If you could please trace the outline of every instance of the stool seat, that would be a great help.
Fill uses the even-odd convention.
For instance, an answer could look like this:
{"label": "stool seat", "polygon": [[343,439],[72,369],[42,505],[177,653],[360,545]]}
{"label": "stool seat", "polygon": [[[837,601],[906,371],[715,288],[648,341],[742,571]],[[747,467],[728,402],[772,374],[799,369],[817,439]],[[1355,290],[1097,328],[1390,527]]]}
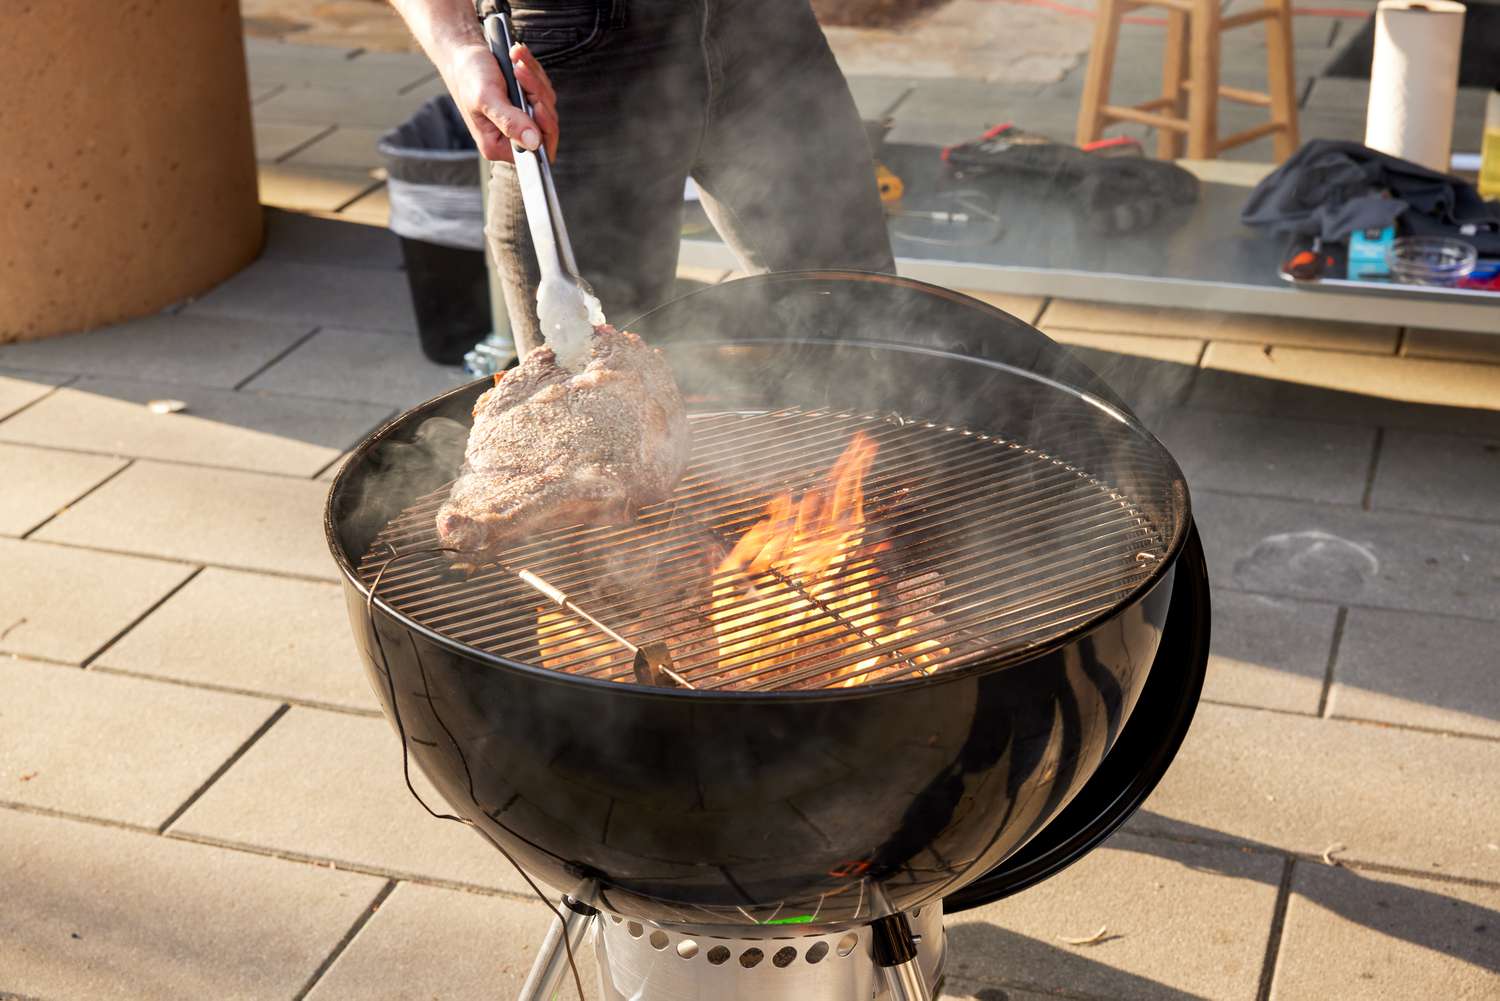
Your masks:
{"label": "stool seat", "polygon": [[[1225,17],[1217,0],[1100,0],[1081,102],[1076,137],[1079,146],[1098,140],[1110,124],[1132,121],[1158,129],[1157,155],[1165,160],[1182,157],[1185,140],[1188,157],[1211,159],[1223,151],[1272,134],[1277,162],[1285,160],[1299,145],[1295,91],[1290,0],[1266,0],[1264,6]],[[1167,15],[1162,96],[1136,105],[1110,104],[1109,95],[1121,23],[1129,11],[1150,7],[1165,8]],[[1222,32],[1262,22],[1266,23],[1267,92],[1222,85],[1218,80]],[[1218,135],[1218,103],[1222,100],[1269,108],[1268,121],[1225,137]]]}

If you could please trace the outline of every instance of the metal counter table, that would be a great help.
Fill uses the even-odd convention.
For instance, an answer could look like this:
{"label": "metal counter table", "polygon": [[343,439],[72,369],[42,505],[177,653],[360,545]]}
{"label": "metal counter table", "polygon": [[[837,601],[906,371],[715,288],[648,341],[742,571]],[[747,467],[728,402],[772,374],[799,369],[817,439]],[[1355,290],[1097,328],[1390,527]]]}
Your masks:
{"label": "metal counter table", "polygon": [[[1287,241],[1241,225],[1238,214],[1251,189],[1245,185],[1204,182],[1196,205],[1175,211],[1136,234],[1104,239],[1087,231],[1064,198],[1036,184],[1018,185],[1012,195],[999,194],[998,203],[1003,229],[990,243],[962,246],[944,246],[906,238],[902,219],[891,220],[899,273],[954,288],[1153,306],[1203,308],[1227,312],[1500,333],[1500,294],[1485,302],[1413,292],[1297,288],[1278,277]],[[953,188],[933,146],[887,144],[880,158],[905,182],[904,210],[927,211],[946,207],[943,191]],[[734,268],[738,263],[710,229],[707,235],[683,239],[682,263],[695,266]]]}

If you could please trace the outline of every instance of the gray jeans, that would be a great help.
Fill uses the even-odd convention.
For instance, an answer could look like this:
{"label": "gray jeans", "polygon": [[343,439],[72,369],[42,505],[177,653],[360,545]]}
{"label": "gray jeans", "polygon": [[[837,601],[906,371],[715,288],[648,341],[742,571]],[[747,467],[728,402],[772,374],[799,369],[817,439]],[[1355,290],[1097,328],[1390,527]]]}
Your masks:
{"label": "gray jeans", "polygon": [[[825,268],[891,272],[894,268],[867,140],[851,95],[806,0],[528,0],[512,3],[517,36],[531,47],[555,85],[563,134],[553,173],[577,260],[611,321],[621,326],[671,297],[676,269],[686,180],[693,177],[713,225],[749,273]],[[534,315],[537,268],[512,165],[498,162],[493,168],[486,230],[493,259],[498,263],[514,334],[522,353],[541,342]]]}

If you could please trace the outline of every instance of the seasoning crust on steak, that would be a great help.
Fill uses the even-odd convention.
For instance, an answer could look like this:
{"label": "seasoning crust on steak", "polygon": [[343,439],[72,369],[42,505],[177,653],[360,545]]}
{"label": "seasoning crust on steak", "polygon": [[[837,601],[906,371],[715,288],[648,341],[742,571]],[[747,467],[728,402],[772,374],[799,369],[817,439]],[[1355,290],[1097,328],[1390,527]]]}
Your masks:
{"label": "seasoning crust on steak", "polygon": [[520,365],[501,376],[476,402],[463,468],[435,522],[442,545],[472,554],[486,554],[510,547],[539,531],[577,524],[604,525],[629,522],[641,506],[665,500],[679,482],[690,456],[690,433],[682,399],[663,356],[634,335],[603,324],[594,329],[589,363],[575,375],[560,366],[549,347],[535,348]]}

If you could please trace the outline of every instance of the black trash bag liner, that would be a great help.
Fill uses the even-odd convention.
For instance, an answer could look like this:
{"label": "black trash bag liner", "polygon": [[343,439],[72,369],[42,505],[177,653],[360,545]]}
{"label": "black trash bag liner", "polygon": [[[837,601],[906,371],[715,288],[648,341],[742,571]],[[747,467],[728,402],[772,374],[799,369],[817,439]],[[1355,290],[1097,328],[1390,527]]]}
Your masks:
{"label": "black trash bag liner", "polygon": [[376,145],[387,169],[391,230],[403,237],[457,249],[482,250],[484,244],[480,165],[476,146],[452,98],[444,95],[429,100],[408,121],[381,136]]}
{"label": "black trash bag liner", "polygon": [[1289,235],[1318,236],[1329,242],[1341,241],[1356,230],[1380,229],[1396,221],[1404,235],[1452,237],[1472,244],[1481,256],[1500,256],[1500,202],[1486,202],[1468,182],[1346,140],[1311,140],[1255,188],[1241,212],[1242,223]]}

